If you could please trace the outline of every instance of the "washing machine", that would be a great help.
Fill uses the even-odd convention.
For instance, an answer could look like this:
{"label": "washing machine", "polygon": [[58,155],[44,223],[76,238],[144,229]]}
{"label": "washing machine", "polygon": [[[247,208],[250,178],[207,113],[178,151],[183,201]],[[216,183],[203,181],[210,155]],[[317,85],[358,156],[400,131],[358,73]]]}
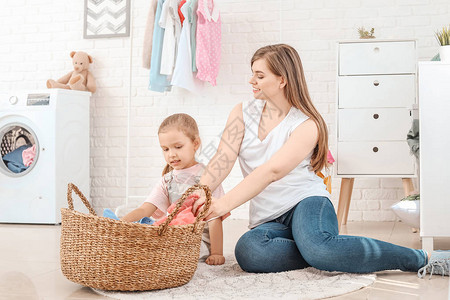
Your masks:
{"label": "washing machine", "polygon": [[[85,196],[89,199],[90,186],[89,159],[89,111],[90,93],[86,92],[61,89],[47,89],[34,91],[0,92],[0,137],[1,143],[0,178],[0,223],[9,223],[57,224],[61,222],[60,208],[68,207],[67,196],[67,185],[71,182],[78,186]],[[80,199],[73,195],[75,209],[82,212],[87,212]]]}

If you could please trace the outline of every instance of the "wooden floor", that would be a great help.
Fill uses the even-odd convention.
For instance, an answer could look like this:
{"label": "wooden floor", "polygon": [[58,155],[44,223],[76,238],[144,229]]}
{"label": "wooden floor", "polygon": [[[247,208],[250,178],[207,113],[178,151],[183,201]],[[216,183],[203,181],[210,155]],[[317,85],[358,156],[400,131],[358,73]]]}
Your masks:
{"label": "wooden floor", "polygon": [[[84,288],[65,279],[60,270],[59,261],[59,246],[60,226],[48,225],[28,225],[0,224],[0,299],[103,299],[108,299],[94,293],[88,288]],[[355,292],[337,297],[331,299],[381,299],[385,300],[394,299],[408,300],[412,299],[449,300],[449,276],[443,277],[435,275],[430,279],[419,279],[415,273],[396,271],[377,272],[377,281],[371,286]],[[350,222],[342,227],[341,234],[362,235],[398,244],[406,247],[421,248],[419,233],[413,233],[409,227],[400,222]],[[237,240],[247,229],[247,221],[227,219],[224,223],[224,254],[232,254]],[[435,241],[436,247],[442,249],[450,249],[450,240],[446,239]]]}

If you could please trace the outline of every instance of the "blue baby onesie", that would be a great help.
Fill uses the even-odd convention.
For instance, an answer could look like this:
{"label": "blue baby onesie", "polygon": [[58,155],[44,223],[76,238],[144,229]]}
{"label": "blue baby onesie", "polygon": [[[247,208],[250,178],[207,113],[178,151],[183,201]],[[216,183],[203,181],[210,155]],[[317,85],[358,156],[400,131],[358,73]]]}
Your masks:
{"label": "blue baby onesie", "polygon": [[161,62],[162,50],[164,34],[165,29],[159,26],[159,21],[160,19],[162,6],[165,0],[158,0],[156,13],[155,16],[152,44],[151,64],[150,71],[150,78],[149,85],[148,89],[154,91],[159,92],[170,91],[171,87],[168,79],[166,75],[160,74]]}

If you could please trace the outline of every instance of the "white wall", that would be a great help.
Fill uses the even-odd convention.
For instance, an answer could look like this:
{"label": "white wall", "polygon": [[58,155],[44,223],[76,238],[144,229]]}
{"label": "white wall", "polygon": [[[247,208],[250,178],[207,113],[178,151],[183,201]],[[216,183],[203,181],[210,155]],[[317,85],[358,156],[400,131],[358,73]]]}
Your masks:
{"label": "white wall", "polygon": [[[198,121],[204,147],[217,144],[228,113],[234,105],[251,97],[251,88],[247,81],[250,75],[249,61],[254,51],[261,46],[281,42],[290,44],[296,48],[302,58],[310,91],[315,104],[329,125],[331,151],[335,146],[335,106],[336,40],[357,38],[357,27],[375,28],[376,38],[413,38],[418,40],[419,59],[428,60],[438,52],[438,46],[433,32],[450,22],[450,5],[448,0],[273,0],[215,0],[221,11],[222,25],[222,61],[216,88],[208,85],[201,97],[177,88],[165,94],[148,91],[148,71],[141,67],[143,37],[150,0],[131,0],[131,38],[83,39],[83,17],[84,1],[52,0],[2,1],[0,11],[0,90],[45,88],[47,78],[58,78],[71,70],[70,50],[83,50],[92,55],[95,62],[90,68],[97,80],[98,90],[91,99],[91,196],[96,210],[125,204],[127,197],[129,205],[138,205],[158,179],[164,163],[156,136],[158,125],[167,115],[177,112],[188,112]],[[349,220],[395,220],[389,207],[403,195],[401,179],[355,179],[352,202]],[[223,184],[226,191],[242,179],[237,163],[231,175]],[[334,179],[332,200],[336,207],[339,194],[339,179]],[[247,217],[247,206],[233,212],[234,217]]]}

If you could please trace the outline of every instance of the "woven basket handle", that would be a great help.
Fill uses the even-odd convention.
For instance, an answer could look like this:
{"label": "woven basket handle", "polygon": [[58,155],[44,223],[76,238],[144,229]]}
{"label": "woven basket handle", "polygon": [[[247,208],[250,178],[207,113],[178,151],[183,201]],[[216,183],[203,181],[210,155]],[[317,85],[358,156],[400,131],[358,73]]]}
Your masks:
{"label": "woven basket handle", "polygon": [[75,192],[80,198],[84,204],[88,209],[90,213],[91,214],[96,216],[97,215],[95,211],[90,204],[86,198],[78,188],[75,184],[71,183],[68,184],[67,197],[69,209],[74,210],[72,195],[72,192],[75,191]]}
{"label": "woven basket handle", "polygon": [[194,225],[193,232],[195,232],[197,228],[198,224],[206,215],[208,211],[211,204],[211,191],[207,185],[202,185],[198,184],[194,185],[186,190],[180,199],[179,199],[175,208],[172,212],[167,218],[166,221],[159,226],[158,233],[160,236],[166,232],[169,224],[178,213],[182,205],[187,197],[194,192],[199,189],[203,189],[206,195],[206,200],[204,204],[204,208],[197,216]]}

